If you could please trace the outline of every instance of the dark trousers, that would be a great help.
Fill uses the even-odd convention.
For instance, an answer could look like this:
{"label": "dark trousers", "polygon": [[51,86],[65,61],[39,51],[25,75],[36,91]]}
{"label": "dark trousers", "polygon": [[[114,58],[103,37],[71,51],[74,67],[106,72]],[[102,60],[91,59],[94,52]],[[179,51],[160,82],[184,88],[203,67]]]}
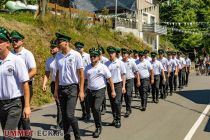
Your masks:
{"label": "dark trousers", "polygon": [[102,104],[102,110],[106,110],[106,95],[104,95],[104,98]]}
{"label": "dark trousers", "polygon": [[186,85],[185,83],[186,81],[186,71],[184,70],[182,70],[182,87]]}
{"label": "dark trousers", "polygon": [[63,86],[59,86],[59,92],[58,90],[60,104],[61,106],[62,117],[63,123],[64,135],[69,134],[70,132],[70,128],[72,127],[74,133],[75,139],[80,139],[80,133],[77,119],[76,118],[74,115],[75,115],[75,111],[78,95],[79,89],[79,85],[77,84],[73,84],[71,85]]}
{"label": "dark trousers", "polygon": [[107,88],[108,94],[110,101],[112,112],[114,120],[121,120],[121,106],[122,90],[122,82],[118,83],[115,83],[114,85],[116,96],[115,98],[112,98],[111,93],[111,88],[109,84],[108,84]]}
{"label": "dark trousers", "polygon": [[[31,130],[30,119],[28,119],[30,118],[26,119],[24,117],[22,112],[21,117],[18,125],[18,129],[21,130]],[[30,101],[31,101],[33,94],[33,82],[31,81],[27,82],[29,83],[30,99]],[[26,137],[20,137],[21,140],[30,140],[33,138],[29,136],[24,136]],[[25,101],[24,102],[24,97],[22,97],[21,101],[22,99],[22,104],[23,108],[21,109],[24,109]]]}
{"label": "dark trousers", "polygon": [[152,95],[153,101],[156,100],[158,100],[159,96],[159,91],[160,79],[160,75],[155,75],[154,78],[154,83],[152,85]]}
{"label": "dark trousers", "polygon": [[179,82],[179,88],[183,88],[185,79],[185,71],[183,70],[179,70],[178,76]]}
{"label": "dark trousers", "polygon": [[[17,127],[22,113],[22,103],[21,98],[16,98],[18,99],[4,100],[0,100],[0,121],[2,128],[3,132],[5,130],[16,130]],[[6,136],[5,135],[4,140],[10,140],[15,139],[14,137],[10,137]]]}
{"label": "dark trousers", "polygon": [[189,79],[189,74],[191,73],[187,72],[186,73],[186,78],[185,85],[188,85]]}
{"label": "dark trousers", "polygon": [[87,83],[87,79],[84,83],[84,91],[85,97],[83,102],[80,102],[83,115],[84,116],[90,115],[90,108],[88,96],[87,89],[88,81]]}
{"label": "dark trousers", "polygon": [[[57,109],[57,121],[56,121],[58,126],[60,126],[61,128],[62,124],[62,116],[60,104],[57,100],[55,100]],[[54,96],[55,85],[55,82],[51,82],[50,86],[51,88],[51,92]]]}
{"label": "dark trousers", "polygon": [[160,87],[159,85],[161,96],[166,96],[168,93],[168,88],[169,84],[168,81],[169,83],[168,72],[166,70],[165,73],[164,71],[166,80],[164,83],[164,78],[161,74],[160,77]]}
{"label": "dark trousers", "polygon": [[177,89],[177,74],[176,76],[174,71],[173,85],[174,91],[178,90]]}
{"label": "dark trousers", "polygon": [[175,77],[174,72],[171,72],[169,78],[169,83],[170,93],[172,93],[174,88],[174,75]]}
{"label": "dark trousers", "polygon": [[141,106],[144,108],[148,107],[147,106],[147,102],[148,92],[148,88],[150,83],[149,82],[149,78],[144,78],[146,79],[141,79],[141,85],[139,89],[140,96],[141,100]]}
{"label": "dark trousers", "polygon": [[134,83],[134,79],[130,79],[126,80],[126,92],[123,96],[122,94],[122,100],[124,96],[124,98],[126,106],[126,111],[131,112],[131,105],[132,95]]}
{"label": "dark trousers", "polygon": [[[137,97],[139,93],[139,88],[135,85],[137,84],[134,84],[134,88],[135,96]],[[137,78],[134,78],[134,83],[137,83]]]}
{"label": "dark trousers", "polygon": [[98,128],[102,127],[101,118],[101,113],[100,108],[101,108],[105,93],[106,89],[107,88],[101,88],[103,89],[95,90],[88,90],[89,97],[89,101],[90,105],[93,115],[93,116],[95,123],[95,127]]}

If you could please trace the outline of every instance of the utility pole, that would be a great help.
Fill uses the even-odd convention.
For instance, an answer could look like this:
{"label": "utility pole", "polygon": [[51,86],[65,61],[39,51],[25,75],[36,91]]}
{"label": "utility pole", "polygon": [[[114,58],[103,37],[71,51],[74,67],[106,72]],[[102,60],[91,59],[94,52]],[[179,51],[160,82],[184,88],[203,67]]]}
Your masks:
{"label": "utility pole", "polygon": [[118,3],[118,0],[115,0],[115,30],[117,26],[117,12],[118,8],[117,10]]}

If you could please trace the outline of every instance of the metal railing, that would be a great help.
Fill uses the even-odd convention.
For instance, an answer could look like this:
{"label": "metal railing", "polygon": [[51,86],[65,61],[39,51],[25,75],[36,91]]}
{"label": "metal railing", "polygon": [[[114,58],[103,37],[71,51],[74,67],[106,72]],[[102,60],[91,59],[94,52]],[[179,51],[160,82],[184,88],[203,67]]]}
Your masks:
{"label": "metal railing", "polygon": [[167,28],[164,26],[159,25],[155,24],[143,24],[142,32],[143,31],[144,32],[157,33],[155,34],[166,35],[167,33]]}
{"label": "metal railing", "polygon": [[117,27],[122,27],[134,29],[137,29],[137,22],[131,21],[127,20],[129,21],[124,20],[122,21],[117,21],[116,24]]}

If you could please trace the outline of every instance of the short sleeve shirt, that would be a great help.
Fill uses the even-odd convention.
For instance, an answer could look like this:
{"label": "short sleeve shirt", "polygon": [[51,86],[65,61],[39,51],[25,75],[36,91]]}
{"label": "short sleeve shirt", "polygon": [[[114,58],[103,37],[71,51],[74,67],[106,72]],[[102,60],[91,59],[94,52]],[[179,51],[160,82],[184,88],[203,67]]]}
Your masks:
{"label": "short sleeve shirt", "polygon": [[177,60],[179,64],[179,69],[181,69],[185,67],[186,66],[186,62],[184,58],[181,57],[178,59]]}
{"label": "short sleeve shirt", "polygon": [[100,61],[103,65],[104,64],[108,61],[109,61],[109,59],[103,56],[102,57]]}
{"label": "short sleeve shirt", "polygon": [[83,53],[82,56],[83,64],[84,68],[87,68],[85,67],[91,63],[90,56],[88,53]]}
{"label": "short sleeve shirt", "polygon": [[152,63],[153,68],[154,72],[154,75],[160,75],[163,69],[162,63],[160,61],[156,60],[153,62]]}
{"label": "short sleeve shirt", "polygon": [[136,63],[138,69],[139,75],[140,73],[140,78],[143,79],[151,77],[150,76],[150,71],[153,70],[152,66],[150,62],[144,59],[143,61],[137,60]]}
{"label": "short sleeve shirt", "polygon": [[14,54],[21,57],[24,61],[26,65],[28,71],[33,68],[36,68],[36,64],[35,59],[32,53],[28,50],[24,48],[21,49],[23,50],[19,51],[21,52],[15,53],[15,51],[13,51]]}
{"label": "short sleeve shirt", "polygon": [[45,67],[45,71],[51,72],[50,73],[52,81],[55,81],[56,77],[56,66],[55,57],[51,56],[53,57],[49,57],[46,62]]}
{"label": "short sleeve shirt", "polygon": [[134,60],[130,59],[126,60],[128,61],[123,61],[124,64],[126,69],[126,77],[127,81],[129,79],[131,79],[135,77],[134,74],[136,72],[138,72],[138,69]]}
{"label": "short sleeve shirt", "polygon": [[56,58],[55,56],[56,64],[56,70],[59,71],[59,85],[63,85],[78,84],[79,82],[79,78],[77,72],[77,70],[82,69],[84,69],[83,64],[82,58],[80,54],[76,51],[71,49],[69,53],[65,55],[61,52],[57,53]]}
{"label": "short sleeve shirt", "polygon": [[148,55],[147,58],[144,59],[150,62],[152,61],[152,60],[151,56],[150,58]]}
{"label": "short sleeve shirt", "polygon": [[122,81],[122,80],[121,76],[125,74],[126,74],[126,69],[124,64],[121,60],[117,59],[114,61],[108,61],[105,63],[109,70],[110,70],[112,77],[114,83],[118,83]]}
{"label": "short sleeve shirt", "polygon": [[174,72],[175,71],[178,64],[177,63],[175,60],[176,59],[169,59],[168,62],[169,60],[169,64],[171,68],[171,71]]}
{"label": "short sleeve shirt", "polygon": [[106,87],[106,82],[107,84],[106,80],[109,78],[111,78],[111,74],[109,70],[106,65],[102,64],[103,63],[99,63],[94,67],[93,68],[91,64],[89,64],[85,69],[85,79],[89,80],[88,81],[88,89],[93,90],[98,90],[103,88]]}
{"label": "short sleeve shirt", "polygon": [[188,68],[191,64],[191,60],[188,58],[184,61],[186,61],[186,66],[188,66]]}
{"label": "short sleeve shirt", "polygon": [[11,53],[10,52],[4,61],[0,60],[0,96],[0,100],[4,100],[17,98],[23,96],[23,94],[22,83],[28,81],[29,79],[28,71],[24,62],[21,58]]}
{"label": "short sleeve shirt", "polygon": [[169,67],[170,67],[169,62],[167,58],[163,57],[162,59],[158,59],[162,64],[163,68],[165,72],[168,71]]}

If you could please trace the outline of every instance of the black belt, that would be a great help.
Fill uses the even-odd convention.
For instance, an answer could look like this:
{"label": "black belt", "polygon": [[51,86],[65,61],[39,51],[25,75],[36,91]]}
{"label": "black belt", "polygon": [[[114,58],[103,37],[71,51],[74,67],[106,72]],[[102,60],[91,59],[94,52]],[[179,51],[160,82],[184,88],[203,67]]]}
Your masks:
{"label": "black belt", "polygon": [[155,77],[160,76],[160,74],[156,75],[154,75]]}
{"label": "black belt", "polygon": [[22,97],[18,97],[16,98],[3,100],[0,100],[0,104],[6,104],[12,102],[16,100],[21,100]]}
{"label": "black belt", "polygon": [[88,89],[89,92],[96,92],[101,90],[105,88],[107,87],[105,87],[97,90],[92,90]]}
{"label": "black belt", "polygon": [[129,81],[134,79],[132,78],[130,79],[126,79],[126,81]]}
{"label": "black belt", "polygon": [[65,89],[69,88],[74,85],[79,85],[75,83],[76,84],[64,85],[59,85],[60,90],[61,89]]}
{"label": "black belt", "polygon": [[139,79],[142,80],[149,80],[149,76],[148,78]]}
{"label": "black belt", "polygon": [[123,81],[116,83],[113,84],[116,85],[123,83],[121,82]]}

